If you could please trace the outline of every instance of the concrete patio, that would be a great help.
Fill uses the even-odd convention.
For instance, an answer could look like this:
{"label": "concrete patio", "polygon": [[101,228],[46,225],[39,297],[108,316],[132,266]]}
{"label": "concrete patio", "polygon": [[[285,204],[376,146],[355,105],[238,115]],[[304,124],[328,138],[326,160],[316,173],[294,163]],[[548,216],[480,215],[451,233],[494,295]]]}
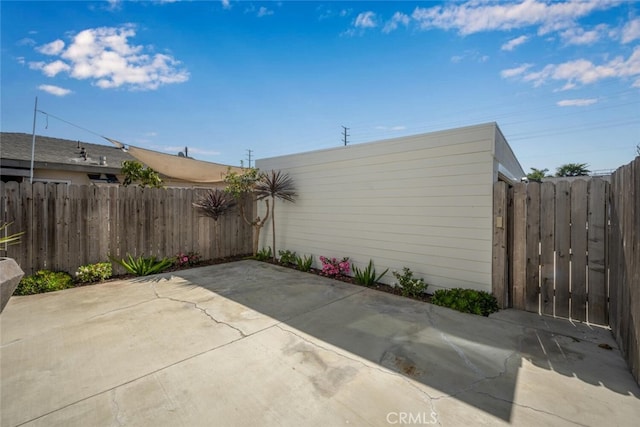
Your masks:
{"label": "concrete patio", "polygon": [[443,425],[543,425],[636,426],[640,417],[640,388],[629,372],[608,330],[510,310],[483,318],[256,261],[243,261],[26,297],[12,297],[0,318],[1,336],[1,419],[1,426],[230,426]]}

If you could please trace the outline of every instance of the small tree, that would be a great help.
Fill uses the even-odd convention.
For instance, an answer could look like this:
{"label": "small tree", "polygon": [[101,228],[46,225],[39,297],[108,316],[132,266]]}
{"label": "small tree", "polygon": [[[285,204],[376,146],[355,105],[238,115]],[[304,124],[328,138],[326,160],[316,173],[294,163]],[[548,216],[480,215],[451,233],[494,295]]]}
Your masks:
{"label": "small tree", "polygon": [[549,170],[545,168],[546,169],[542,169],[530,168],[531,172],[527,174],[527,178],[531,181],[541,182],[543,178],[550,176],[548,175],[547,174]]}
{"label": "small tree", "polygon": [[242,218],[245,222],[253,227],[253,243],[252,248],[254,258],[258,250],[260,231],[268,219],[269,213],[269,201],[265,199],[266,209],[266,215],[262,219],[258,215],[254,220],[249,220],[246,216],[242,200],[250,194],[254,202],[256,198],[254,190],[259,177],[259,171],[255,168],[243,168],[241,173],[233,172],[229,170],[224,179],[227,186],[224,191],[231,195],[236,201],[240,202],[240,210]]}
{"label": "small tree", "polygon": [[122,164],[121,172],[125,177],[123,185],[126,186],[137,183],[142,187],[163,188],[163,182],[158,173],[150,167],[144,167],[139,161],[124,161]]}
{"label": "small tree", "polygon": [[220,253],[220,237],[218,219],[225,214],[236,205],[236,201],[223,191],[217,189],[209,191],[203,196],[198,199],[193,205],[201,214],[211,218],[215,221],[214,225],[216,240],[216,253]]}
{"label": "small tree", "polygon": [[564,164],[557,168],[556,173],[556,177],[567,177],[584,176],[588,176],[590,172],[587,168],[589,166],[585,163],[568,163]]}
{"label": "small tree", "polygon": [[284,201],[294,202],[294,200],[297,196],[293,182],[289,175],[280,171],[272,171],[268,173],[262,173],[256,184],[255,190],[259,199],[271,198],[272,202],[271,207],[272,235],[273,261],[275,262],[276,258],[275,215],[275,199],[280,199]]}

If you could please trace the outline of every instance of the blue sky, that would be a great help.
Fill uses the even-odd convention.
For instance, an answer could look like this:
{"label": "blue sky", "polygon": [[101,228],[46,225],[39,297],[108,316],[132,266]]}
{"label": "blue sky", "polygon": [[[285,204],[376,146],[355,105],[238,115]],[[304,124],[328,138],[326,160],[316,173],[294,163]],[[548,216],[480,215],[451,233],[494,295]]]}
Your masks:
{"label": "blue sky", "polygon": [[628,1],[557,1],[529,0],[513,2],[470,1],[448,2],[417,1],[385,2],[297,1],[261,2],[231,1],[145,1],[65,2],[1,1],[1,131],[31,133],[35,96],[38,102],[37,121],[37,134],[105,144],[95,133],[133,145],[176,154],[188,145],[190,155],[199,159],[236,165],[252,150],[254,159],[313,150],[342,145],[342,126],[349,127],[349,144],[354,144],[493,121],[498,123],[526,172],[532,167],[551,169],[568,162],[587,163],[592,170],[613,169],[632,160],[640,143],[640,3]]}

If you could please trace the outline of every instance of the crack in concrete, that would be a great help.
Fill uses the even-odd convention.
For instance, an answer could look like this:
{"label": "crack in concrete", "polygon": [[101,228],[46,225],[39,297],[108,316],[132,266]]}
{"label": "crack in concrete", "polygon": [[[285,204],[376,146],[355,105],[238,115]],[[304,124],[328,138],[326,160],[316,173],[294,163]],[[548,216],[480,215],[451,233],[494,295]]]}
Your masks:
{"label": "crack in concrete", "polygon": [[152,288],[158,300],[159,299],[164,299],[172,301],[191,305],[217,324],[224,325],[236,331],[240,334],[241,338],[247,337],[248,335],[244,333],[241,329],[226,322],[218,320],[211,315],[205,308],[199,306],[198,303],[194,302],[165,296],[161,296],[156,289],[155,285],[151,285]]}
{"label": "crack in concrete", "polygon": [[509,360],[515,356],[519,357],[520,351],[513,351],[506,357],[503,363],[503,369],[495,375],[490,376],[486,376],[475,381],[463,388],[454,393],[450,393],[440,396],[433,397],[434,400],[441,400],[451,398],[455,398],[460,395],[467,392],[474,392],[477,387],[481,384],[487,381],[492,381],[498,379],[508,373],[508,368]]}
{"label": "crack in concrete", "polygon": [[376,370],[386,375],[390,375],[399,378],[420,393],[420,394],[425,396],[427,401],[429,402],[430,408],[433,412],[437,414],[432,401],[434,398],[426,391],[417,386],[415,383],[405,376],[399,373],[391,371],[376,364],[369,364],[362,360],[339,352],[331,348],[323,346],[316,342],[314,342],[303,336],[291,330],[283,328],[280,323],[273,326],[284,332],[292,335],[313,346],[351,361],[368,368]]}
{"label": "crack in concrete", "polygon": [[521,408],[530,410],[535,412],[548,415],[574,425],[586,427],[586,424],[582,424],[570,419],[565,418],[559,415],[540,409],[528,405],[520,404],[511,400],[505,399],[498,397],[486,392],[478,391],[472,391],[475,393],[483,395],[493,399],[499,401]]}
{"label": "crack in concrete", "polygon": [[110,394],[111,394],[111,401],[112,411],[116,413],[114,419],[118,426],[122,426],[126,425],[122,422],[121,418],[120,407],[117,401],[116,396],[117,389],[113,389]]}
{"label": "crack in concrete", "polygon": [[[133,304],[116,308],[108,311],[97,314],[94,315],[86,319],[87,321],[103,316],[121,311],[136,307],[142,305],[146,304],[155,300],[156,298],[151,298],[146,300]],[[157,297],[157,293],[156,296]]]}

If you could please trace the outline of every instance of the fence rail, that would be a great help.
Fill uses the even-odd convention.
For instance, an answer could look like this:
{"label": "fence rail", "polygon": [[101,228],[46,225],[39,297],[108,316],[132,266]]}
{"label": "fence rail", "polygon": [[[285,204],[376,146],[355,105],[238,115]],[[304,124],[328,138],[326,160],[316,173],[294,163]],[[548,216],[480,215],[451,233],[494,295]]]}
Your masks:
{"label": "fence rail", "polygon": [[[180,252],[197,251],[205,260],[251,253],[252,228],[241,219],[238,207],[216,221],[200,215],[191,204],[209,190],[181,188],[157,189],[136,187],[68,185],[48,183],[9,183],[0,183],[0,212],[3,221],[12,222],[9,233],[24,231],[20,244],[0,247],[0,255],[15,259],[28,276],[41,269],[75,272],[80,265],[106,261],[108,254],[123,258],[127,253],[135,256],[173,256]],[[245,207],[248,217],[253,211],[251,200],[245,200]],[[117,265],[116,273],[124,272]]]}

